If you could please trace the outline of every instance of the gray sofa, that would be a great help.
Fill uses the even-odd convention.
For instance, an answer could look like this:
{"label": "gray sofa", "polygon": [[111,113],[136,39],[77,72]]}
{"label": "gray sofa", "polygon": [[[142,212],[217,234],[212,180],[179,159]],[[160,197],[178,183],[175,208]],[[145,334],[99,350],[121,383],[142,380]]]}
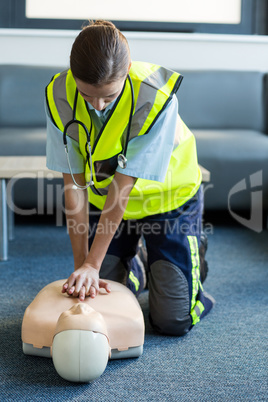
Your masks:
{"label": "gray sofa", "polygon": [[[268,111],[268,97],[267,74],[262,72],[220,71],[181,71],[184,78],[178,92],[179,106],[179,112],[182,118],[191,129],[196,137],[199,162],[211,172],[211,181],[205,192],[205,209],[210,210],[228,210],[228,199],[231,210],[251,210],[251,191],[262,190],[264,207],[267,211],[268,205],[268,129],[267,125]],[[262,185],[258,185],[258,180],[254,180],[254,173],[262,171]]]}
{"label": "gray sofa", "polygon": [[[228,209],[228,196],[235,185],[245,179],[249,189],[232,194],[231,200],[232,208],[241,209],[250,209],[251,201],[249,184],[250,176],[261,169],[263,173],[263,186],[265,205],[266,210],[268,206],[268,182],[267,173],[268,169],[267,102],[267,75],[260,72],[216,71],[180,71],[184,77],[178,93],[180,115],[196,136],[199,162],[211,172],[211,182],[205,187],[205,209],[210,210]],[[46,132],[45,127],[44,100],[44,88],[54,74],[65,67],[47,67],[0,65],[0,155],[45,155]],[[32,181],[21,180],[15,186],[15,205],[28,206],[36,204],[37,185]]]}

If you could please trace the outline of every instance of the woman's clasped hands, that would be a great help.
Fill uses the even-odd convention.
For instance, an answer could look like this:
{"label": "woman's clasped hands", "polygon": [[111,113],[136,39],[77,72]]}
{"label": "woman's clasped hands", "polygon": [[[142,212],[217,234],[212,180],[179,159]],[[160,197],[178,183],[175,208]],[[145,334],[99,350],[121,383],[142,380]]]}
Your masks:
{"label": "woman's clasped hands", "polygon": [[72,273],[65,283],[62,288],[62,293],[66,293],[71,296],[78,297],[80,301],[84,301],[86,296],[91,296],[89,297],[94,298],[98,295],[100,288],[104,288],[108,294],[111,292],[110,284],[103,280],[99,278],[99,271],[95,268],[88,264],[84,264]]}

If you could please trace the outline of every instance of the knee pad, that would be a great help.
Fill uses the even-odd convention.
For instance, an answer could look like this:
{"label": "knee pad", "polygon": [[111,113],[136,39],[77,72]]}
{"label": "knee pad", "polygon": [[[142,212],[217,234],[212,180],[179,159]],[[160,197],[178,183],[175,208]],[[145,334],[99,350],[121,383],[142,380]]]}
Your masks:
{"label": "knee pad", "polygon": [[127,276],[127,272],[126,268],[122,262],[119,257],[107,254],[105,257],[100,270],[100,278],[104,279],[108,279],[124,284],[126,284]]}
{"label": "knee pad", "polygon": [[150,319],[151,324],[155,330],[163,334],[181,336],[185,334],[190,330],[191,326],[189,290],[187,279],[179,267],[172,263],[164,260],[159,260],[151,264],[149,278],[149,297]]}

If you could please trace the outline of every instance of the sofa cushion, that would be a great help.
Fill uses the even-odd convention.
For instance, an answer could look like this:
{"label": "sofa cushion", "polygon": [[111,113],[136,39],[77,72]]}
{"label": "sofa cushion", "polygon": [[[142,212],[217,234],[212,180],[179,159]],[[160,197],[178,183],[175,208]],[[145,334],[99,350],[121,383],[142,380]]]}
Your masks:
{"label": "sofa cushion", "polygon": [[198,130],[194,129],[193,132],[196,138],[199,158],[205,157],[209,159],[222,159],[225,161],[230,161],[237,160],[237,162],[251,162],[257,159],[268,162],[268,138],[265,134],[258,131],[250,130],[236,130],[232,129],[224,130]]}
{"label": "sofa cushion", "polygon": [[252,130],[193,130],[197,144],[197,150],[199,163],[209,170],[211,174],[211,179],[207,186],[207,190],[205,193],[205,208],[210,209],[228,209],[228,197],[231,189],[239,182],[245,179],[248,186],[248,190],[235,194],[232,198],[231,203],[232,207],[240,209],[250,209],[251,200],[250,195],[251,191],[259,190],[261,188],[253,189],[250,183],[250,176],[258,171],[262,170],[263,180],[262,188],[264,205],[268,209],[268,137],[264,134],[260,132]]}
{"label": "sofa cushion", "polygon": [[190,128],[201,129],[249,129],[258,131],[267,132],[266,121],[268,113],[267,108],[267,79],[266,74],[262,72],[242,71],[181,71],[184,78],[177,94],[179,101],[179,112],[182,118]]}
{"label": "sofa cushion", "polygon": [[54,67],[24,66],[6,65],[0,65],[0,126],[12,126],[16,127],[35,126],[45,126],[46,121],[44,109],[45,87],[50,81],[53,75],[62,70],[64,68]]}

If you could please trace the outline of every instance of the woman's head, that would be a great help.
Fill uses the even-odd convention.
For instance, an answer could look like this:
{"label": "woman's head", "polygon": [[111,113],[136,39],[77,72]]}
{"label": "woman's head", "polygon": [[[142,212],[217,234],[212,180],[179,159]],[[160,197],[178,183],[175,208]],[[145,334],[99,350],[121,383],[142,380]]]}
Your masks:
{"label": "woman's head", "polygon": [[97,86],[109,84],[126,78],[131,62],[129,49],[127,41],[123,34],[109,21],[98,20],[85,27],[76,38],[71,51],[70,62],[70,66],[74,77],[85,83]]}

